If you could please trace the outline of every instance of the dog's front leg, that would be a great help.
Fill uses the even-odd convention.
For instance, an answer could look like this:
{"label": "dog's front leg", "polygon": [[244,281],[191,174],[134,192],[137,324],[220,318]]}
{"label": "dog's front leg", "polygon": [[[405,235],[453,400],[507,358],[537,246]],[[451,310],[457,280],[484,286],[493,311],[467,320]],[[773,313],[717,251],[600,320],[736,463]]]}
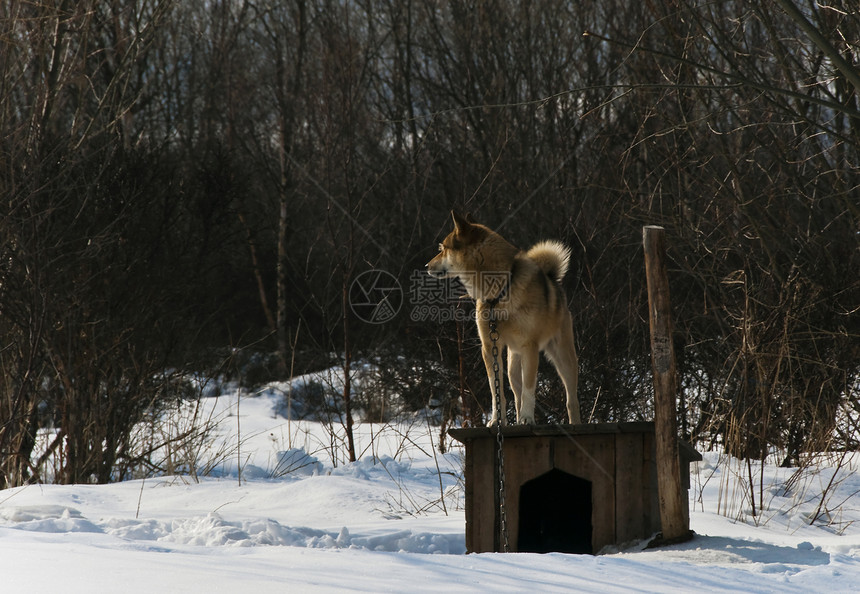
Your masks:
{"label": "dog's front leg", "polygon": [[514,395],[517,418],[519,418],[522,407],[522,388],[523,382],[521,357],[519,353],[512,351],[508,346],[507,353],[508,377],[511,390]]}
{"label": "dog's front leg", "polygon": [[[494,426],[499,418],[501,418],[501,425],[507,425],[506,410],[506,399],[504,393],[504,376],[501,365],[501,354],[499,351],[498,362],[498,374],[494,370],[494,359],[491,348],[482,348],[482,354],[489,381],[492,405],[492,414],[487,426],[490,427]],[[496,375],[498,375],[500,395],[499,396],[501,411],[497,410],[495,392],[495,381]]]}
{"label": "dog's front leg", "polygon": [[522,424],[533,425],[535,421],[534,408],[535,410],[535,395],[537,374],[539,359],[539,351],[536,345],[522,349],[520,355],[522,371],[522,393],[520,399],[520,405],[517,411],[517,423]]}

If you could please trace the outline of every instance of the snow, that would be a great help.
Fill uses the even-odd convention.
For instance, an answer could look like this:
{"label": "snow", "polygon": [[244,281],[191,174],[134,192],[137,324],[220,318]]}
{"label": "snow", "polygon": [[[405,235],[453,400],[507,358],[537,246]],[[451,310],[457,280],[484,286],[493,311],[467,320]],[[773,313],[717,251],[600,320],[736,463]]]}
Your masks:
{"label": "snow", "polygon": [[[805,470],[753,466],[710,452],[692,469],[691,526],[698,535],[688,543],[647,550],[642,542],[622,551],[598,555],[534,554],[466,554],[461,451],[455,446],[446,454],[433,453],[440,430],[419,419],[383,425],[357,424],[356,432],[361,461],[346,464],[342,430],[332,432],[326,423],[284,419],[283,393],[275,386],[254,394],[239,392],[203,399],[208,410],[198,417],[217,421],[209,440],[197,451],[198,468],[210,468],[208,476],[166,476],[102,485],[32,485],[0,492],[0,592],[134,593],[199,591],[208,592],[605,592],[855,592],[860,582],[860,486],[854,459],[822,457]],[[747,492],[749,475],[755,482],[757,515],[753,516]]]}

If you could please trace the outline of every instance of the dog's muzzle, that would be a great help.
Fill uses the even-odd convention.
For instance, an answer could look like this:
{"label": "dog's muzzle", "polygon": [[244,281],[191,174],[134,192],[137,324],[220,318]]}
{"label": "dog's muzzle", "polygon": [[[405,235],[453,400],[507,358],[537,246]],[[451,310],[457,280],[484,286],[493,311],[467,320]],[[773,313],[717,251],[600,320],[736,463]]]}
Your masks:
{"label": "dog's muzzle", "polygon": [[442,279],[447,277],[448,273],[447,269],[443,268],[438,269],[431,267],[427,264],[427,271],[430,276],[437,279]]}

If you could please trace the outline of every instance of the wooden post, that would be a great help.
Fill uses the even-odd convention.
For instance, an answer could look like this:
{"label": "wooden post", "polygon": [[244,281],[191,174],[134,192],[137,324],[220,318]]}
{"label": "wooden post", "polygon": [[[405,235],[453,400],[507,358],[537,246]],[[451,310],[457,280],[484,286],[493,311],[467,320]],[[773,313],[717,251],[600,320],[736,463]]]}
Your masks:
{"label": "wooden post", "polygon": [[655,392],[655,430],[658,488],[663,541],[674,542],[690,539],[691,534],[683,510],[683,506],[677,431],[676,406],[677,378],[672,333],[668,279],[665,267],[665,252],[664,229],[658,226],[644,226],[643,231],[643,241],[646,269],[654,388]]}

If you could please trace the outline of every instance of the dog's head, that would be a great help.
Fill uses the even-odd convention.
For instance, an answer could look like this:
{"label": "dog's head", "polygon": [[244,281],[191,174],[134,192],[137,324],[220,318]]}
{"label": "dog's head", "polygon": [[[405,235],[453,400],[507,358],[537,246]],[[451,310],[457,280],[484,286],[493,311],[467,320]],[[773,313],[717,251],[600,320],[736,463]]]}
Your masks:
{"label": "dog's head", "polygon": [[451,212],[454,224],[454,230],[446,236],[444,240],[439,244],[439,252],[426,266],[429,274],[435,278],[442,278],[457,276],[475,270],[469,259],[471,255],[470,248],[480,244],[487,235],[487,229],[482,225],[476,224],[468,214],[465,218],[455,211]]}

